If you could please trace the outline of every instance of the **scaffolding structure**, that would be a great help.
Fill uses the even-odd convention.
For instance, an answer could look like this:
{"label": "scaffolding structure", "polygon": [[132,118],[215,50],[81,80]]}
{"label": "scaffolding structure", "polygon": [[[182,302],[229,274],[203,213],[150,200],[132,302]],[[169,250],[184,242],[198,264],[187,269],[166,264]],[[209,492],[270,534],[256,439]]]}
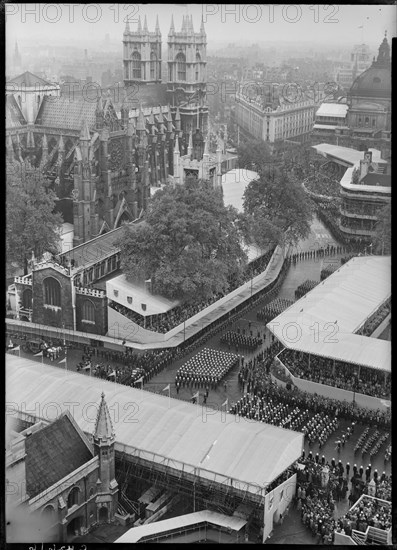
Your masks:
{"label": "scaffolding structure", "polygon": [[[243,483],[238,480],[233,480],[225,476],[173,460],[159,454],[143,452],[133,447],[129,447],[122,450],[116,449],[116,471],[125,491],[128,485],[136,480],[143,480],[149,484],[158,486],[177,494],[186,500],[192,502],[194,511],[209,509],[228,515],[232,514],[241,503],[254,505],[256,513],[263,517],[263,508],[265,500],[266,488],[258,485]],[[142,456],[150,454],[154,456]]]}

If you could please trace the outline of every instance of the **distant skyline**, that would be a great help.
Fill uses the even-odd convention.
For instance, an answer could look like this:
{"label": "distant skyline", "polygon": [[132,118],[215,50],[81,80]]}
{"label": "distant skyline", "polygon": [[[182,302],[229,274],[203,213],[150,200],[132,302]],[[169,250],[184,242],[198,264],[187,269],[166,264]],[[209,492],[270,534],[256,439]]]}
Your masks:
{"label": "distant skyline", "polygon": [[7,48],[13,48],[17,40],[20,44],[35,42],[41,45],[63,43],[87,45],[103,42],[107,33],[112,42],[121,41],[127,17],[130,21],[130,30],[136,30],[139,15],[143,25],[145,14],[149,30],[154,31],[156,18],[158,14],[163,43],[166,44],[173,13],[176,31],[180,31],[183,15],[192,15],[195,31],[199,31],[202,15],[204,19],[209,49],[219,44],[259,43],[317,43],[331,48],[344,43],[351,44],[366,43],[370,45],[379,45],[386,30],[389,41],[396,35],[396,5],[300,5],[274,4],[270,5],[220,4],[12,4],[6,4],[6,38]]}

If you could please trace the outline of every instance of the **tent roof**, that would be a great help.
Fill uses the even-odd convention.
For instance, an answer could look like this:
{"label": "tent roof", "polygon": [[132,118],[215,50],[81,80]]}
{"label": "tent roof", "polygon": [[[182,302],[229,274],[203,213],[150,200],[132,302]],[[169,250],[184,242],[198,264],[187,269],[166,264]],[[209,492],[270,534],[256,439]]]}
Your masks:
{"label": "tent roof", "polygon": [[25,409],[52,420],[73,403],[73,415],[81,430],[92,434],[95,428],[96,411],[88,410],[98,404],[103,390],[111,414],[116,438],[116,449],[156,462],[170,465],[175,469],[198,475],[209,480],[246,490],[253,494],[261,494],[265,487],[279,476],[301,456],[304,434],[247,419],[220,411],[168,398],[167,394],[159,395],[72,372],[16,356],[6,354],[7,377],[7,400],[16,403],[24,403]]}
{"label": "tent roof", "polygon": [[390,343],[388,342],[354,334],[364,323],[366,319],[380,307],[391,295],[391,257],[365,256],[353,258],[291,306],[267,325],[269,329],[282,343],[285,347],[359,364],[364,364],[373,368],[390,370]]}
{"label": "tent roof", "polygon": [[315,342],[313,330],[311,335],[306,334],[302,336],[296,344],[290,345],[288,347],[298,351],[333,359],[380,370],[391,372],[391,342],[379,339],[353,334],[342,334],[336,333],[331,337],[331,330],[320,332]]}

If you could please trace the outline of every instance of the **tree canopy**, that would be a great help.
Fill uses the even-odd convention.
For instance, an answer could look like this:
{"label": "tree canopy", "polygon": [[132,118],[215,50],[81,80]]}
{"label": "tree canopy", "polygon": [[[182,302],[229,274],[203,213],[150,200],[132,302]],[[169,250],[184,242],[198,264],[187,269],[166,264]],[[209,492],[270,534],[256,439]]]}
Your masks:
{"label": "tree canopy", "polygon": [[378,214],[378,219],[376,225],[376,234],[373,239],[373,253],[378,254],[387,255],[391,254],[391,203],[390,203],[380,210]]}
{"label": "tree canopy", "polygon": [[27,273],[27,263],[31,256],[33,251],[36,258],[41,258],[44,252],[57,253],[60,239],[59,231],[63,220],[61,214],[53,212],[56,204],[56,194],[48,188],[49,182],[40,174],[27,173],[23,178],[20,173],[7,174],[6,217],[6,247],[7,261],[9,265],[14,264],[23,269]]}
{"label": "tree canopy", "polygon": [[313,213],[313,204],[298,181],[290,174],[279,169],[273,168],[265,171],[260,170],[258,179],[250,182],[245,191],[244,198],[245,237],[248,242],[253,243],[262,248],[274,244],[295,243],[308,236]]}
{"label": "tree canopy", "polygon": [[145,221],[137,226],[126,226],[124,235],[119,244],[121,251],[121,266],[128,278],[137,282],[151,278],[153,291],[171,299],[177,298],[183,302],[194,302],[210,298],[214,294],[227,292],[231,280],[240,280],[245,267],[247,258],[241,246],[237,211],[233,208],[224,206],[221,192],[213,189],[210,183],[188,178],[183,186],[166,186],[152,197],[149,203]]}
{"label": "tree canopy", "polygon": [[268,144],[261,140],[252,139],[242,142],[237,148],[239,167],[243,169],[258,171],[263,164],[272,161],[272,153]]}

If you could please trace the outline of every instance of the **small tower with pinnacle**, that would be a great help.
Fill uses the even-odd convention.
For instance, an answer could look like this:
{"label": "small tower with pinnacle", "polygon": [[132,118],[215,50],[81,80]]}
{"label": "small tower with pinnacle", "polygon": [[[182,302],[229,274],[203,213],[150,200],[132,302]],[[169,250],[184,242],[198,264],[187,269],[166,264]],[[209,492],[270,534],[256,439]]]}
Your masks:
{"label": "small tower with pinnacle", "polygon": [[114,520],[114,516],[117,510],[118,496],[118,485],[115,476],[115,451],[114,447],[115,439],[115,435],[108,407],[105,400],[105,395],[102,391],[93,437],[94,452],[99,457],[99,470],[98,474],[96,503],[97,507],[97,519],[99,523],[110,522]]}
{"label": "small tower with pinnacle", "polygon": [[128,21],[123,34],[123,69],[124,83],[126,87],[136,84],[157,83],[161,82],[162,41],[158,18],[156,18],[156,24],[154,32],[149,32],[146,15],[142,26],[140,15],[136,31],[131,31]]}

